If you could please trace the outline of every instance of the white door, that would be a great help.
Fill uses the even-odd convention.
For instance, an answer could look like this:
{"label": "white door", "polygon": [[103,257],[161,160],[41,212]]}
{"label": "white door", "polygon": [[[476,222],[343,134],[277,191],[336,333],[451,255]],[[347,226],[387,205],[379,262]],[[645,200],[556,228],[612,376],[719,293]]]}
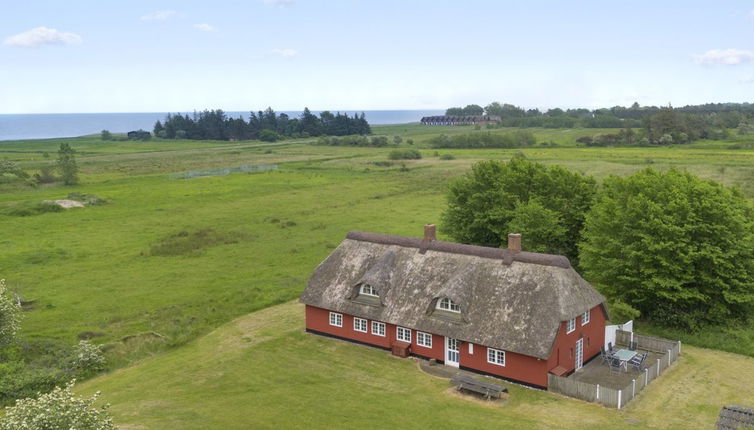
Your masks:
{"label": "white door", "polygon": [[445,347],[446,345],[445,364],[454,367],[459,367],[460,353],[460,342],[456,339],[446,337]]}
{"label": "white door", "polygon": [[575,352],[575,370],[578,370],[582,368],[583,364],[583,338],[579,338],[576,343]]}

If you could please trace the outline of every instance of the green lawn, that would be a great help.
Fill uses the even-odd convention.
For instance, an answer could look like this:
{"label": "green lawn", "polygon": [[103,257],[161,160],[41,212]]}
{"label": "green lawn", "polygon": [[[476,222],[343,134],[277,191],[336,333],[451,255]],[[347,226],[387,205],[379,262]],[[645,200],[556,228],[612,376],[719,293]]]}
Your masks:
{"label": "green lawn", "polygon": [[754,395],[754,389],[749,382],[754,376],[754,359],[717,351],[686,347],[678,362],[645,390],[622,411],[615,410],[546,392],[508,384],[510,398],[507,402],[491,403],[460,396],[450,389],[449,381],[424,374],[414,360],[396,358],[381,350],[304,333],[303,306],[297,303],[286,303],[244,316],[179,349],[97,378],[79,386],[82,392],[102,391],[103,400],[111,403],[116,422],[125,429],[368,428],[572,428],[576,429],[633,428],[712,428],[721,405],[732,403],[750,403]]}

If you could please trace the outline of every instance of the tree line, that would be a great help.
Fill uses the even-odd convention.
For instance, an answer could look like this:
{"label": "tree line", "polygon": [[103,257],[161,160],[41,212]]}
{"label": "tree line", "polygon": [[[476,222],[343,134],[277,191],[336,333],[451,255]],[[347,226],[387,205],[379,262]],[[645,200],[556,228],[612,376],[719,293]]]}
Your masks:
{"label": "tree line", "polygon": [[521,233],[524,250],[563,255],[607,296],[614,320],[627,319],[640,315],[661,325],[694,330],[709,325],[729,326],[750,321],[754,314],[754,212],[751,205],[739,191],[712,181],[703,180],[687,172],[673,169],[665,172],[646,169],[627,177],[610,176],[598,187],[595,179],[559,166],[546,166],[518,156],[508,162],[484,161],[475,164],[470,173],[449,183],[448,204],[442,216],[441,229],[458,242],[497,247],[505,246],[507,233]]}
{"label": "tree line", "polygon": [[155,136],[167,139],[222,140],[252,140],[275,141],[284,137],[293,138],[303,138],[327,135],[329,136],[366,135],[371,134],[371,128],[363,113],[352,115],[323,111],[317,117],[306,107],[300,116],[292,118],[284,113],[276,113],[271,107],[263,111],[250,113],[248,121],[241,117],[235,118],[228,117],[223,110],[205,110],[192,115],[168,114],[164,121],[157,121],[153,129]]}
{"label": "tree line", "polygon": [[747,134],[754,133],[754,104],[746,103],[705,104],[675,108],[671,107],[643,106],[635,103],[629,107],[618,106],[593,110],[582,108],[567,109],[553,108],[543,112],[538,109],[526,109],[507,103],[493,102],[484,107],[474,104],[462,108],[454,107],[447,110],[445,115],[479,115],[484,114],[501,117],[497,124],[487,125],[491,128],[497,127],[590,128],[618,128],[639,130],[640,135],[609,135],[593,143],[598,146],[605,146],[613,144],[642,144],[647,145],[682,144],[701,139],[724,139],[732,129],[737,129],[739,134]]}

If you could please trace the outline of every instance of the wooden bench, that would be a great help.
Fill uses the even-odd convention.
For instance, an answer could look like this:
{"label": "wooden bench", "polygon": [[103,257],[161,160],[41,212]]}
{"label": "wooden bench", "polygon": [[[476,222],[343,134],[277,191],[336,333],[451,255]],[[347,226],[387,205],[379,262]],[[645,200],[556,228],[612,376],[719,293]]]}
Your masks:
{"label": "wooden bench", "polygon": [[507,389],[503,386],[478,380],[462,374],[456,374],[451,379],[452,383],[456,386],[459,391],[463,389],[483,395],[487,399],[496,398],[500,398],[502,392],[507,392]]}

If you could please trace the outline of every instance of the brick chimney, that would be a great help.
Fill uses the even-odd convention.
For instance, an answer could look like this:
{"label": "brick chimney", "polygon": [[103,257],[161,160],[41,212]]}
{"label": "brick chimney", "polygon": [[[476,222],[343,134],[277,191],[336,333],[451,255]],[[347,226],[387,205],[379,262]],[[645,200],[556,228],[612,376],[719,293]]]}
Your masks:
{"label": "brick chimney", "polygon": [[519,233],[511,233],[509,234],[508,235],[508,250],[510,251],[517,252],[522,251],[521,240],[521,234]]}
{"label": "brick chimney", "polygon": [[423,240],[428,242],[435,241],[436,239],[436,226],[433,224],[425,224],[424,227],[424,236]]}

